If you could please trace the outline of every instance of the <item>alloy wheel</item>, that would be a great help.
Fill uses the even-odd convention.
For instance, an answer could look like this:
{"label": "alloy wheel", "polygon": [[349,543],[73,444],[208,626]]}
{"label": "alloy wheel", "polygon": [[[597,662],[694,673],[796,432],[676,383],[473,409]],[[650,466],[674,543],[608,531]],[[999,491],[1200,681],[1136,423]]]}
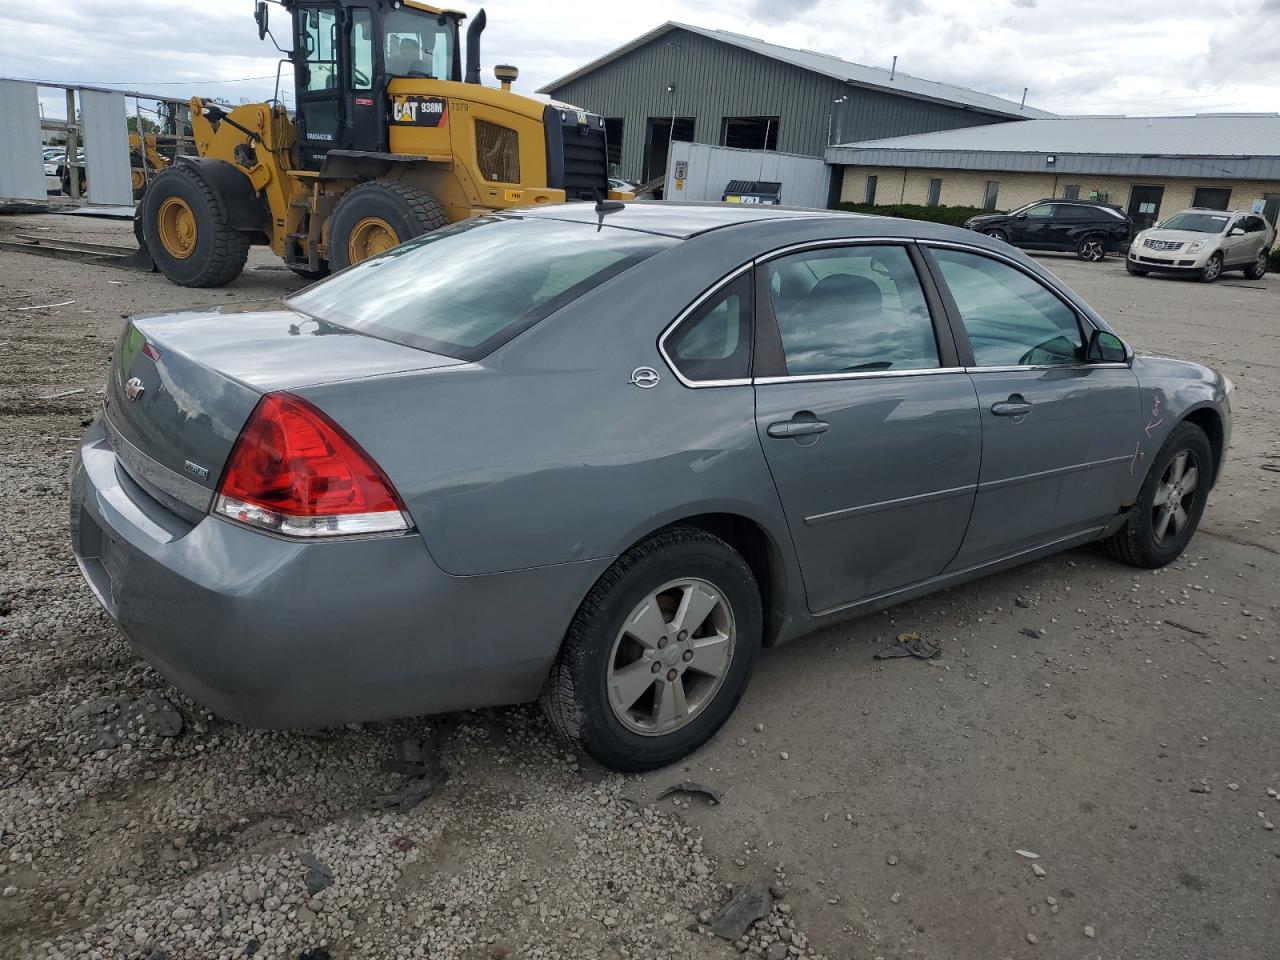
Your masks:
{"label": "alloy wheel", "polygon": [[735,653],[736,631],[733,611],[724,593],[708,581],[692,578],[669,581],[646,596],[627,617],[613,644],[606,681],[609,702],[616,718],[631,732],[649,736],[663,736],[683,727],[708,706],[722,686]]}
{"label": "alloy wheel", "polygon": [[1105,252],[1102,242],[1096,239],[1088,239],[1081,245],[1080,254],[1080,259],[1090,262],[1096,262],[1101,261],[1104,257]]}
{"label": "alloy wheel", "polygon": [[1203,269],[1203,278],[1207,281],[1212,281],[1217,279],[1221,272],[1222,268],[1222,260],[1216,255],[1210,257]]}
{"label": "alloy wheel", "polygon": [[1168,539],[1176,539],[1187,527],[1194,504],[1200,476],[1200,465],[1193,451],[1184,449],[1174,456],[1167,467],[1154,493],[1152,530],[1155,543],[1161,546]]}

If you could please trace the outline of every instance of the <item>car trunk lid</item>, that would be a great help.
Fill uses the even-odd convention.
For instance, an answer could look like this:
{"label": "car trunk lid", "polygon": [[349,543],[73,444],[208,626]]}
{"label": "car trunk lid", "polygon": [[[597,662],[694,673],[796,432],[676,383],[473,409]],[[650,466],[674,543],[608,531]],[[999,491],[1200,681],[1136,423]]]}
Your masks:
{"label": "car trunk lid", "polygon": [[136,316],[127,322],[114,355],[104,399],[105,425],[119,461],[133,480],[176,513],[194,521],[207,512],[227,458],[241,430],[264,393],[338,381],[384,375],[458,364],[458,360],[341,329],[292,311],[277,301]]}

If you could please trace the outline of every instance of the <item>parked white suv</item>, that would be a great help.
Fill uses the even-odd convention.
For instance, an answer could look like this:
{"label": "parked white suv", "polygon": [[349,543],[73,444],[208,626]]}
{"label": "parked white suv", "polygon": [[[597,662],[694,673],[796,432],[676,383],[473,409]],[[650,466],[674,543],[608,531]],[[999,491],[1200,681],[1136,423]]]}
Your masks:
{"label": "parked white suv", "polygon": [[1126,264],[1128,273],[1139,276],[1152,272],[1191,275],[1205,282],[1213,282],[1226,270],[1243,270],[1246,277],[1253,280],[1260,279],[1267,270],[1268,254],[1275,241],[1275,229],[1263,216],[1246,211],[1233,212],[1193,208],[1178,213],[1161,223],[1137,234],[1129,249]]}

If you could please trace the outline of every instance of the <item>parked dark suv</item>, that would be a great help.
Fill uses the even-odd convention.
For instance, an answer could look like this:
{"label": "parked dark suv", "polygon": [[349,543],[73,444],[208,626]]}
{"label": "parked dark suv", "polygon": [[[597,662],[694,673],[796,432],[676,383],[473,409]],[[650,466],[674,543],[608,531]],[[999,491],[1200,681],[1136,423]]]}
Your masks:
{"label": "parked dark suv", "polygon": [[1120,208],[1102,202],[1048,198],[1034,202],[1009,213],[975,217],[965,222],[965,227],[1024,249],[1074,251],[1081,260],[1100,261],[1110,252],[1122,252],[1128,248],[1132,235],[1132,221]]}

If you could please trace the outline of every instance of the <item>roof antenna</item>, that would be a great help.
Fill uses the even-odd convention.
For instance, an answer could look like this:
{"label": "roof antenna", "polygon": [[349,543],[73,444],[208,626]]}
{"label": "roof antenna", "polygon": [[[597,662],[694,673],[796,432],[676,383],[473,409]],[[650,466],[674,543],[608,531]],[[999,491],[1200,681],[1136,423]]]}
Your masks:
{"label": "roof antenna", "polygon": [[1027,95],[1029,88],[1024,86],[1024,89],[1019,109],[1021,110],[1025,108],[1025,104]]}
{"label": "roof antenna", "polygon": [[610,213],[625,209],[625,204],[620,201],[613,201],[604,199],[598,187],[593,184],[591,189],[595,199],[595,205],[594,209],[598,216],[597,232],[600,232],[603,226],[605,216]]}
{"label": "roof antenna", "polygon": [[890,81],[894,81],[896,74],[896,64],[898,59],[898,55],[894,55],[892,61],[891,70]]}

